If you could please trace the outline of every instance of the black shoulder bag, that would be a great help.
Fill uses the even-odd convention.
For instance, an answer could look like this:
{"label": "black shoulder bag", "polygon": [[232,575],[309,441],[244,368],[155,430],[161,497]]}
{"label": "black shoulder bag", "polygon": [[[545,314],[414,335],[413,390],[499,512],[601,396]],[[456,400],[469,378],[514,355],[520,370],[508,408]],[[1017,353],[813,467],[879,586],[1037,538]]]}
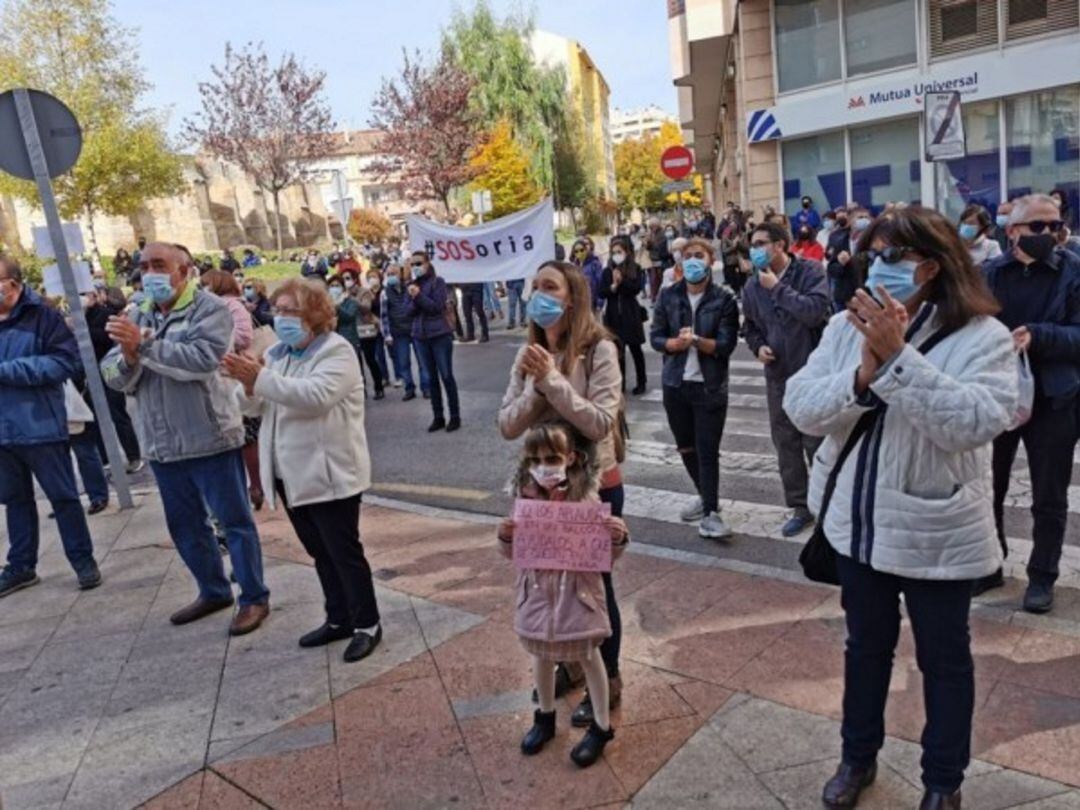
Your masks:
{"label": "black shoulder bag", "polygon": [[[863,414],[856,424],[844,445],[827,479],[814,531],[800,553],[799,560],[805,576],[812,581],[835,585],[840,585],[837,569],[837,553],[826,536],[824,529],[825,516],[841,470],[846,460],[861,438],[873,425],[884,410],[883,403]],[[933,334],[917,348],[920,353],[926,354],[954,331],[942,329]]]}

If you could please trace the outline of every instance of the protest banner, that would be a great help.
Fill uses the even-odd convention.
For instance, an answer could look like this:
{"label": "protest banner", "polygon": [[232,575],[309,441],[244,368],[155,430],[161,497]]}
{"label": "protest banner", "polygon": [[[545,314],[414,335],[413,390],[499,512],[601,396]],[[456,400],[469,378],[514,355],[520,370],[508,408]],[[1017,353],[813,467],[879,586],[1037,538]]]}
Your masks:
{"label": "protest banner", "polygon": [[439,275],[449,284],[523,279],[534,275],[541,263],[554,259],[553,205],[549,198],[529,208],[473,227],[464,228],[435,222],[416,215],[407,216],[410,250],[427,252]]}
{"label": "protest banner", "polygon": [[600,572],[610,571],[612,566],[612,551],[610,530],[605,522],[611,515],[610,505],[596,502],[559,502],[519,499],[515,502],[514,521],[513,557],[516,568]]}

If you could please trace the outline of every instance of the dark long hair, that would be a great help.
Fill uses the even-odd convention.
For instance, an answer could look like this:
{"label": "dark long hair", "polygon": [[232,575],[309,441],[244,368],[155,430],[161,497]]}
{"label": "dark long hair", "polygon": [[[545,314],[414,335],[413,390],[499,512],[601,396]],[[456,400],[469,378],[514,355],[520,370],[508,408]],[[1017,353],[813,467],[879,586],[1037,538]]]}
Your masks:
{"label": "dark long hair", "polygon": [[937,211],[918,205],[884,213],[874,221],[860,240],[860,248],[866,250],[877,239],[891,246],[909,248],[918,255],[937,261],[939,273],[923,286],[919,294],[921,303],[927,301],[936,304],[938,318],[942,328],[950,330],[960,329],[975,317],[993,315],[1000,311],[1000,306],[989,290],[983,277],[971,260],[969,252],[959,236],[956,227]]}
{"label": "dark long hair", "polygon": [[[641,271],[635,259],[635,253],[631,238],[623,235],[617,235],[610,240],[609,247],[608,269],[612,271],[618,267],[629,284],[633,285],[638,284]],[[621,246],[626,254],[626,259],[622,265],[616,265],[610,260],[611,253],[616,246]]]}

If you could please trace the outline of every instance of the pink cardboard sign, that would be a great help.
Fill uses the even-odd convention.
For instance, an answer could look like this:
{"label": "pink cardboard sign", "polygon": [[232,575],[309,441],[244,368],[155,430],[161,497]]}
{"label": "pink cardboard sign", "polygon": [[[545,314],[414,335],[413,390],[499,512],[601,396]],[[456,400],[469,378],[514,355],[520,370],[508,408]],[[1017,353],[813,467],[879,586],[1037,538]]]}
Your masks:
{"label": "pink cardboard sign", "polygon": [[604,523],[611,515],[610,505],[596,502],[556,502],[537,500],[519,499],[515,502],[514,519],[513,557],[516,568],[600,572],[609,572],[612,566],[611,530]]}

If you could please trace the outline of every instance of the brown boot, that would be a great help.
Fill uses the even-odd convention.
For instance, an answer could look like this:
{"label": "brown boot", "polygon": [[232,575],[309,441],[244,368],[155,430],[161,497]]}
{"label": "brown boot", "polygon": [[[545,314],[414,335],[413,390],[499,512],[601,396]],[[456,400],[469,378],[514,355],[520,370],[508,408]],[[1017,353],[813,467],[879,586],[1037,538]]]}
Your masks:
{"label": "brown boot", "polygon": [[201,597],[170,616],[170,622],[175,625],[183,625],[197,620],[216,612],[229,608],[233,605],[233,599],[221,600],[208,600]]}
{"label": "brown boot", "polygon": [[230,626],[229,633],[233,636],[240,636],[251,632],[257,629],[269,615],[270,608],[268,603],[241,606]]}

